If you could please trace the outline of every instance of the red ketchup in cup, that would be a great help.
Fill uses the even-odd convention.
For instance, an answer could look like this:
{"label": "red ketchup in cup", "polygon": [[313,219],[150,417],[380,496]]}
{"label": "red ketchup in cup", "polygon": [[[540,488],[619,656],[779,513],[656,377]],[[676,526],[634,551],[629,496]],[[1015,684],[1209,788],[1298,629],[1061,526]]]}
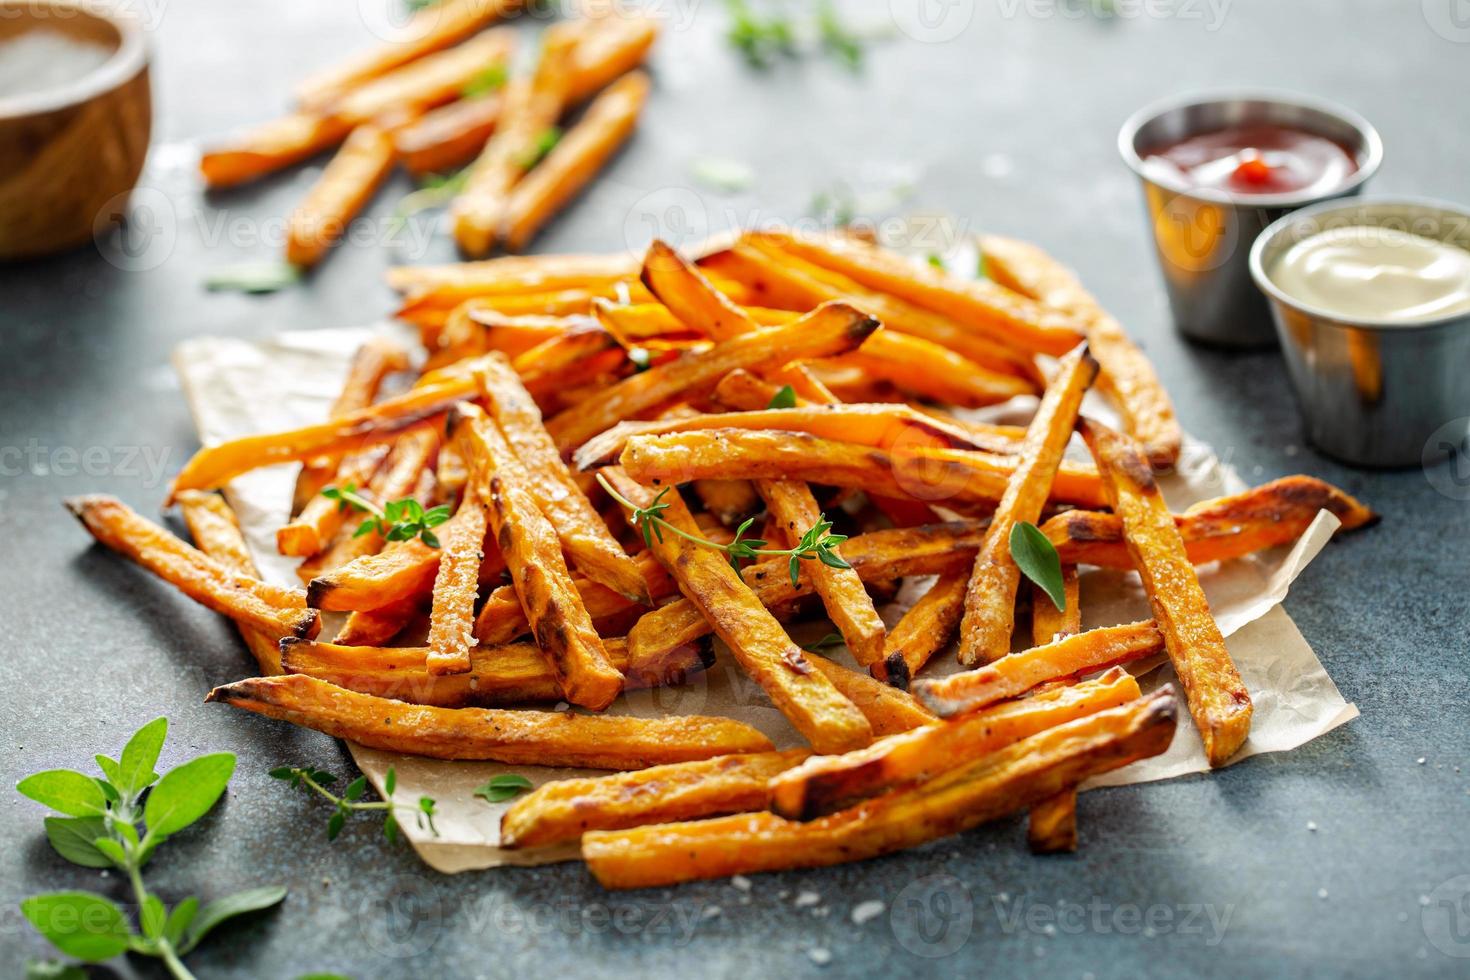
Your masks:
{"label": "red ketchup in cup", "polygon": [[1288,194],[1316,195],[1329,193],[1347,181],[1358,169],[1357,159],[1346,147],[1330,139],[1299,129],[1267,124],[1251,124],[1197,134],[1145,148],[1140,154],[1149,177],[1160,182],[1190,188],[1215,189],[1242,196]]}

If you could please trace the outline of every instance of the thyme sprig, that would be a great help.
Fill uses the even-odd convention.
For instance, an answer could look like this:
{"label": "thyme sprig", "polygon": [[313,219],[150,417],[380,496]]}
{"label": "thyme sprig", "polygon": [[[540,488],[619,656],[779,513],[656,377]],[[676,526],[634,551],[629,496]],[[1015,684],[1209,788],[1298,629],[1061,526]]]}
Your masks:
{"label": "thyme sprig", "polygon": [[661,514],[671,505],[664,498],[673,487],[664,487],[647,507],[640,507],[616,491],[600,472],[596,479],[613,499],[631,512],[633,522],[642,535],[647,546],[652,547],[655,539],[662,543],[665,529],[695,544],[723,552],[737,572],[742,560],[756,560],[763,557],[787,557],[792,586],[799,585],[800,562],[814,560],[833,568],[845,569],[851,567],[836,549],[848,539],[847,535],[830,533],[833,523],[821,515],[813,526],[805,531],[794,548],[786,549],[767,548],[768,540],[745,536],[756,518],[748,518],[738,526],[733,540],[727,544],[722,544],[685,531],[666,520]]}
{"label": "thyme sprig", "polygon": [[361,494],[355,484],[348,483],[341,487],[330,486],[320,491],[325,498],[338,501],[339,509],[350,509],[371,515],[357,527],[354,538],[375,532],[388,542],[407,541],[417,537],[430,547],[439,548],[440,542],[430,529],[448,521],[452,512],[447,504],[426,509],[418,501],[411,498],[388,502],[381,507]]}

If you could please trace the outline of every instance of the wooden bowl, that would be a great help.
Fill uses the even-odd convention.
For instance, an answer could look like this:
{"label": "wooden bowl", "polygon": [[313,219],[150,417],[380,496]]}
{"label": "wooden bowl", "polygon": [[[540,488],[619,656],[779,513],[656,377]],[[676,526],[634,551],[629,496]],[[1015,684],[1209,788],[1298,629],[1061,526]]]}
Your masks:
{"label": "wooden bowl", "polygon": [[[0,74],[0,167],[0,260],[45,255],[82,244],[122,220],[128,197],[142,169],[149,142],[151,113],[147,47],[141,26],[126,17],[104,15],[63,0],[0,0],[0,64],[10,55],[10,75]],[[71,62],[56,55],[71,52]]]}

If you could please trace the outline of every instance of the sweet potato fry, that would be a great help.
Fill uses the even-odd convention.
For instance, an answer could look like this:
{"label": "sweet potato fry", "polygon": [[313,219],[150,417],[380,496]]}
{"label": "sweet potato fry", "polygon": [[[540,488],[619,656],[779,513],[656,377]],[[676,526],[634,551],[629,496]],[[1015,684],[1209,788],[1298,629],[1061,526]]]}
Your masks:
{"label": "sweet potato fry", "polygon": [[1074,789],[1067,789],[1032,806],[1028,815],[1028,845],[1032,852],[1037,854],[1071,852],[1076,850],[1078,840],[1076,806],[1078,792]]}
{"label": "sweet potato fry", "polygon": [[[840,546],[840,553],[866,582],[956,570],[969,565],[984,533],[984,523],[957,522],[927,526],[882,530],[850,538]],[[712,628],[693,602],[682,598],[645,614],[629,632],[629,647],[643,656],[708,634]],[[808,579],[803,578],[793,587],[783,560],[775,559],[746,566],[742,578],[766,608],[780,610],[813,593]]]}
{"label": "sweet potato fry", "polygon": [[512,805],[500,819],[500,846],[508,848],[533,847],[576,840],[587,831],[619,829],[760,810],[767,804],[767,780],[810,756],[807,750],[749,753],[655,767],[600,777],[560,780],[541,786]]}
{"label": "sweet potato fry", "polygon": [[503,101],[500,92],[491,92],[451,103],[428,112],[412,122],[394,129],[394,141],[398,157],[412,174],[421,177],[429,174],[453,170],[466,164],[475,158],[493,133],[501,115]]}
{"label": "sweet potato fry", "polygon": [[989,279],[964,279],[932,267],[919,264],[877,246],[861,242],[847,235],[834,234],[819,238],[782,232],[767,232],[769,238],[778,242],[781,250],[850,278],[867,288],[891,294],[913,304],[928,308],[1004,345],[1060,357],[1082,341],[1081,324],[1075,316],[1047,306]]}
{"label": "sweet potato fry", "polygon": [[749,233],[712,266],[715,270],[751,287],[761,305],[803,310],[824,301],[844,301],[875,317],[888,328],[934,342],[961,355],[984,368],[1040,382],[1040,376],[1029,356],[991,341],[935,313],[912,306],[895,297],[870,291],[841,275],[814,267],[777,250],[757,233]]}
{"label": "sweet potato fry", "polygon": [[631,717],[486,708],[444,708],[410,704],[353,692],[303,674],[245,680],[214,689],[206,699],[290,722],[377,749],[443,759],[490,760],[514,764],[581,767],[625,770],[729,754],[772,751],[770,740],[750,726],[729,719],[700,716],[680,716],[651,719]]}
{"label": "sweet potato fry", "polygon": [[756,330],[760,325],[751,315],[715,288],[702,272],[661,239],[654,239],[646,252],[640,274],[641,282],[675,319],[685,327],[717,341],[731,339]]}
{"label": "sweet potato fry", "polygon": [[541,511],[552,524],[567,556],[581,573],[636,602],[649,602],[646,583],[637,563],[624,552],[573,477],[543,425],[541,413],[514,370],[504,359],[493,355],[484,359],[477,371],[490,415],[530,477],[526,487]]}
{"label": "sweet potato fry", "polygon": [[201,174],[207,186],[214,188],[230,187],[251,181],[324,152],[340,143],[352,128],[342,121],[311,112],[298,112],[253,127],[202,153],[200,160]]}
{"label": "sweet potato fry", "polygon": [[572,289],[605,289],[621,282],[636,282],[640,260],[630,253],[605,255],[504,256],[481,261],[422,266],[398,266],[389,269],[386,279],[390,288],[411,297],[399,314],[426,307],[451,308],[466,300],[479,297],[550,293]]}
{"label": "sweet potato fry", "polygon": [[1135,441],[1091,420],[1084,420],[1080,428],[1101,472],[1111,508],[1121,519],[1125,541],[1152,607],[1168,653],[1179,678],[1211,765],[1224,765],[1249,735],[1253,704],[1231,658],[1188,557],[1180,534],[1150,471],[1148,459]]}
{"label": "sweet potato fry", "polygon": [[[426,669],[431,650],[426,647],[353,646],[300,641],[285,642],[278,657],[289,672],[306,674],[359,693],[406,702],[447,707],[512,705],[527,702],[555,702],[564,698],[561,686],[540,649],[533,642],[473,647],[469,672],[437,676]],[[625,642],[619,638],[605,641],[609,662],[624,675],[626,690],[678,685],[713,664],[713,651],[707,642],[682,645],[655,660],[629,661]]]}
{"label": "sweet potato fry", "polygon": [[1042,646],[1062,638],[1081,632],[1080,601],[1080,581],[1076,565],[1062,564],[1062,577],[1065,600],[1064,609],[1059,611],[1039,585],[1032,584],[1032,646]]}
{"label": "sweet potato fry", "polygon": [[[1328,510],[1342,522],[1341,533],[1376,524],[1379,516],[1350,495],[1315,477],[1299,475],[1282,478],[1237,494],[1200,502],[1174,518],[1191,562],[1196,565],[1232,559],[1297,540],[1321,510]],[[1122,519],[1116,514],[1075,510],[1061,513],[1041,526],[1064,563],[1086,564],[1102,567],[1130,570],[1135,566],[1124,541]]]}
{"label": "sweet potato fry", "polygon": [[[408,368],[408,355],[401,345],[385,337],[375,336],[362,344],[354,355],[341,391],[331,407],[329,418],[339,418],[372,405],[385,377]],[[309,501],[335,479],[338,463],[334,457],[324,456],[303,463],[294,488],[292,514],[299,514]]]}
{"label": "sweet potato fry", "polygon": [[[675,577],[686,597],[694,604],[726,643],[743,669],[764,689],[773,702],[817,751],[843,751],[869,743],[873,729],[861,712],[817,670],[719,553],[669,532],[651,539],[651,548]],[[655,494],[611,467],[606,472],[620,494],[641,508],[652,504]],[[662,517],[686,533],[695,534],[699,529],[677,494],[664,496],[669,505]]]}
{"label": "sweet potato fry", "polygon": [[325,456],[339,456],[394,440],[407,431],[438,422],[454,403],[478,395],[479,385],[473,373],[477,361],[471,360],[407,392],[328,422],[279,433],[248,436],[201,449],[186,464],[171,486],[171,495],[185,489],[216,489],[237,475],[257,468]]}
{"label": "sweet potato fry", "polygon": [[623,77],[644,63],[648,52],[658,35],[658,26],[655,18],[632,15],[625,11],[613,16],[599,19],[593,29],[584,29],[580,34],[570,60],[571,75],[567,95],[568,103],[573,105],[583,102],[616,80]]}
{"label": "sweet potato fry", "polygon": [[788,822],[772,813],[744,814],[708,820],[584,834],[582,856],[599,882],[607,888],[640,888],[743,873],[830,865],[879,856],[962,831],[1029,806],[1085,779],[1164,751],[1172,739],[1178,711],[1172,691],[1164,690],[1129,704],[1048,729],[910,789],[895,792],[810,823]]}
{"label": "sweet potato fry", "polygon": [[389,129],[404,121],[413,119],[430,109],[458,99],[467,85],[497,67],[506,71],[515,47],[515,32],[508,28],[497,28],[480,34],[463,43],[417,60],[347,92],[330,104],[328,112],[354,126],[375,122]]}
{"label": "sweet potato fry", "polygon": [[[495,588],[485,600],[477,614],[475,633],[481,645],[506,643],[530,632],[531,627],[512,585]],[[573,583],[589,615],[595,623],[639,610],[644,606],[615,591],[581,576],[573,576]],[[652,600],[658,601],[677,594],[678,590],[662,565],[646,550],[633,559],[644,583],[644,589]]]}
{"label": "sweet potato fry", "polygon": [[1153,467],[1167,470],[1177,462],[1182,443],[1182,432],[1169,397],[1150,362],[1114,318],[1108,315],[1082,286],[1074,274],[1038,248],[1028,243],[987,235],[980,240],[987,273],[993,280],[1082,320],[1091,352],[1101,367],[1097,388],[1109,396],[1125,418],[1127,431],[1142,443]]}
{"label": "sweet potato fry", "polygon": [[844,696],[853,702],[867,719],[875,736],[886,736],[910,731],[921,726],[934,724],[940,719],[907,693],[894,688],[863,673],[855,671],[808,651],[807,658],[833,685]]}
{"label": "sweet potato fry", "polygon": [[350,646],[385,646],[416,618],[424,614],[423,603],[416,597],[400,600],[375,610],[350,612],[346,617],[334,640],[335,643]]}
{"label": "sweet potato fry", "polygon": [[501,120],[480,156],[472,165],[464,188],[455,199],[450,211],[455,239],[462,253],[474,257],[485,255],[495,243],[504,222],[508,198],[513,187],[537,162],[540,141],[555,127],[567,104],[571,58],[576,42],[576,32],[565,24],[550,26],[543,36],[543,48],[535,71],[529,79],[515,79],[506,86]]}
{"label": "sweet potato fry", "polygon": [[480,565],[484,558],[483,547],[489,523],[486,501],[481,498],[478,488],[472,486],[466,490],[457,512],[465,516],[441,536],[441,555],[434,583],[426,664],[428,672],[433,675],[462,674],[471,669],[470,649],[474,644],[473,624]]}
{"label": "sweet potato fry", "polygon": [[966,567],[941,575],[929,589],[907,610],[887,636],[884,659],[870,668],[874,676],[899,689],[907,690],[913,677],[937,652],[948,644],[960,623],[973,562]]}
{"label": "sweet potato fry", "polygon": [[736,429],[796,432],[878,448],[919,445],[992,451],[996,445],[1014,449],[1016,443],[1007,435],[985,440],[959,426],[949,425],[904,405],[857,404],[758,410],[705,415],[695,414],[642,422],[621,422],[578,447],[572,459],[584,470],[616,460],[630,437],[637,435],[651,436],[716,429]]}
{"label": "sweet potato fry", "polygon": [[684,354],[676,360],[632,376],[607,389],[603,394],[553,418],[547,427],[561,448],[572,448],[621,421],[631,418],[682,396],[699,393],[711,387],[728,371],[805,358],[827,356],[847,351],[861,344],[877,327],[876,321],[844,304],[828,304],[791,324],[737,337],[717,344],[706,352]]}
{"label": "sweet potato fry", "polygon": [[[232,571],[259,578],[258,572],[247,547],[233,511],[219,494],[189,491],[180,495],[179,502],[184,519],[196,547],[205,554]],[[280,655],[276,636],[239,623],[239,630],[247,648],[255,658],[263,675],[281,674]]]}
{"label": "sweet potato fry", "polygon": [[451,418],[451,431],[472,472],[471,486],[485,499],[496,538],[539,646],[543,650],[569,701],[598,711],[608,706],[621,690],[623,677],[608,661],[604,647],[578,594],[562,556],[555,530],[538,508],[528,488],[532,479],[492,420],[475,405],[462,404]]}
{"label": "sweet potato fry", "polygon": [[399,39],[360,53],[338,64],[310,76],[296,88],[298,103],[307,107],[322,107],[363,83],[458,43],[470,37],[492,22],[521,8],[523,0],[443,0],[443,2],[421,9],[398,31]]}
{"label": "sweet potato fry", "polygon": [[826,363],[858,368],[871,378],[885,380],[913,395],[964,408],[976,408],[1005,401],[1015,396],[1035,393],[1036,387],[1029,379],[988,369],[933,341],[895,331],[879,330],[856,351]]}
{"label": "sweet potato fry", "polygon": [[[411,496],[427,505],[433,478],[427,468],[441,443],[438,432],[426,427],[403,434],[393,447],[382,467],[374,474],[362,492],[365,497],[382,505]],[[385,540],[375,531],[357,535],[361,522],[359,515],[350,528],[343,527],[329,548],[302,564],[297,570],[304,583],[309,584],[324,573],[362,557],[376,553],[384,547]]]}
{"label": "sweet potato fry", "polygon": [[[989,511],[1001,499],[1018,457],[961,450],[903,446],[890,451],[815,437],[802,433],[721,429],[659,436],[636,436],[627,440],[619,462],[634,478],[672,485],[694,479],[791,479],[861,489],[881,496],[915,499],[964,511]],[[1064,461],[1057,474],[1051,500],[1094,507],[1103,505],[1102,489],[1093,467]]]}
{"label": "sweet potato fry", "polygon": [[103,494],[66,498],[65,506],[98,541],[157,575],[196,601],[244,625],[268,635],[314,638],[321,628],[317,611],[306,608],[303,592],[271,585],[234,569],[192,547],[154,523],[145,519],[115,498]]}
{"label": "sweet potato fry", "polygon": [[394,165],[395,153],[392,138],[383,128],[367,123],[354,129],[303,200],[288,218],[285,257],[293,266],[308,267],[315,265],[344,233],[352,220],[368,202]]}
{"label": "sweet potato fry", "polygon": [[1022,573],[1011,555],[1010,536],[1019,523],[1035,524],[1039,519],[1077,421],[1082,399],[1097,373],[1098,365],[1081,345],[1060,360],[1056,376],[1045,393],[1030,426],[1001,501],[993,515],[987,537],[978,554],[964,600],[965,608],[960,630],[959,662],[967,667],[994,660],[1010,652],[1016,597]]}
{"label": "sweet potato fry", "polygon": [[647,75],[634,71],[612,85],[596,98],[581,117],[534,168],[510,192],[505,205],[504,238],[507,248],[515,252],[523,249],[541,228],[587,184],[631,135],[647,97],[650,85]]}
{"label": "sweet potato fry", "polygon": [[[886,628],[865,588],[859,573],[853,568],[836,568],[819,561],[806,562],[804,570],[822,601],[829,618],[859,665],[866,667],[882,659]],[[786,539],[796,541],[825,517],[807,484],[790,480],[759,480],[756,485],[770,512],[779,522]]]}
{"label": "sweet potato fry", "polygon": [[1120,706],[1141,696],[1137,681],[1119,667],[1090,682],[1062,688],[881,739],[869,747],[839,756],[815,756],[771,779],[770,810],[787,819],[806,821],[835,812],[897,788],[914,785],[1042,731],[1087,715]]}
{"label": "sweet potato fry", "polygon": [[915,679],[911,686],[915,697],[942,717],[948,717],[982,708],[1008,698],[1017,697],[1045,682],[1079,676],[1113,666],[1128,663],[1164,652],[1164,638],[1154,620],[1146,620],[1135,623],[1089,630],[1031,649],[1010,654],[976,669],[935,679]]}

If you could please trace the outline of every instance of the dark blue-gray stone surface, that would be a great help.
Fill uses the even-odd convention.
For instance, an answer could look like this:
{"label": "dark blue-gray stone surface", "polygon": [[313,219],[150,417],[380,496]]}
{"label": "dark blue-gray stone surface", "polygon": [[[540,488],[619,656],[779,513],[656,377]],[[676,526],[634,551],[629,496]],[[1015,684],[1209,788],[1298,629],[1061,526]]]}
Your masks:
{"label": "dark blue-gray stone surface", "polygon": [[[90,542],[58,504],[64,494],[108,491],[153,514],[168,476],[195,448],[193,429],[167,363],[173,345],[199,333],[260,337],[280,329],[364,323],[388,310],[387,248],[339,248],[307,287],[261,298],[203,292],[206,269],[272,251],[249,238],[287,210],[310,179],[299,171],[205,200],[190,186],[186,143],[280,111],[294,79],[369,40],[354,6],[260,1],[138,5],[157,20],[154,215],[175,236],[146,241],[132,272],[88,249],[0,270],[0,600],[3,604],[0,779],[86,762],[159,713],[173,721],[165,765],[211,749],[237,752],[240,767],[218,812],[162,849],[147,876],[168,900],[280,881],[291,889],[281,910],[222,930],[189,960],[200,977],[282,977],[326,969],[359,977],[625,974],[654,976],[1043,974],[1060,976],[1271,975],[1465,975],[1470,946],[1470,738],[1467,732],[1467,503],[1436,491],[1420,470],[1376,474],[1342,468],[1304,446],[1278,357],[1194,350],[1171,332],[1135,189],[1113,148],[1118,124],[1141,103],[1184,90],[1239,84],[1284,87],[1340,99],[1380,126],[1388,157],[1371,190],[1470,200],[1469,32],[1452,19],[1453,0],[1324,3],[1243,0],[1154,6],[1178,16],[1095,18],[1074,4],[934,2],[927,42],[900,34],[874,45],[859,76],[819,59],[753,73],[721,42],[722,4],[659,4],[675,16],[653,65],[659,83],[638,136],[595,190],[537,241],[538,251],[610,250],[646,236],[635,202],[701,199],[692,223],[801,218],[815,193],[841,180],[862,188],[913,182],[906,208],[959,214],[976,227],[1035,238],[1075,265],[1154,357],[1187,425],[1255,482],[1302,470],[1337,483],[1383,512],[1383,525],[1330,546],[1293,589],[1287,608],[1362,718],[1293,753],[1256,758],[1211,776],[1091,793],[1080,804],[1083,845],[1076,857],[1030,857],[1017,819],[885,859],[827,870],[756,876],[747,892],[722,881],[629,895],[604,893],[579,865],[438,877],[363,820],[329,846],[323,806],[266,777],[280,763],[346,769],[346,754],[328,737],[201,702],[208,688],[241,676],[247,661],[228,624]],[[43,838],[39,808],[6,789],[0,803],[0,957],[12,971],[48,948],[19,918],[15,903],[38,890],[122,886],[57,859]],[[733,198],[695,189],[689,165],[711,155],[749,162],[758,180]],[[370,211],[381,220],[409,185],[400,176]],[[889,4],[871,3],[853,14],[882,24]],[[124,973],[160,976],[153,962],[122,962]],[[876,900],[883,912],[859,924],[852,911]]]}

